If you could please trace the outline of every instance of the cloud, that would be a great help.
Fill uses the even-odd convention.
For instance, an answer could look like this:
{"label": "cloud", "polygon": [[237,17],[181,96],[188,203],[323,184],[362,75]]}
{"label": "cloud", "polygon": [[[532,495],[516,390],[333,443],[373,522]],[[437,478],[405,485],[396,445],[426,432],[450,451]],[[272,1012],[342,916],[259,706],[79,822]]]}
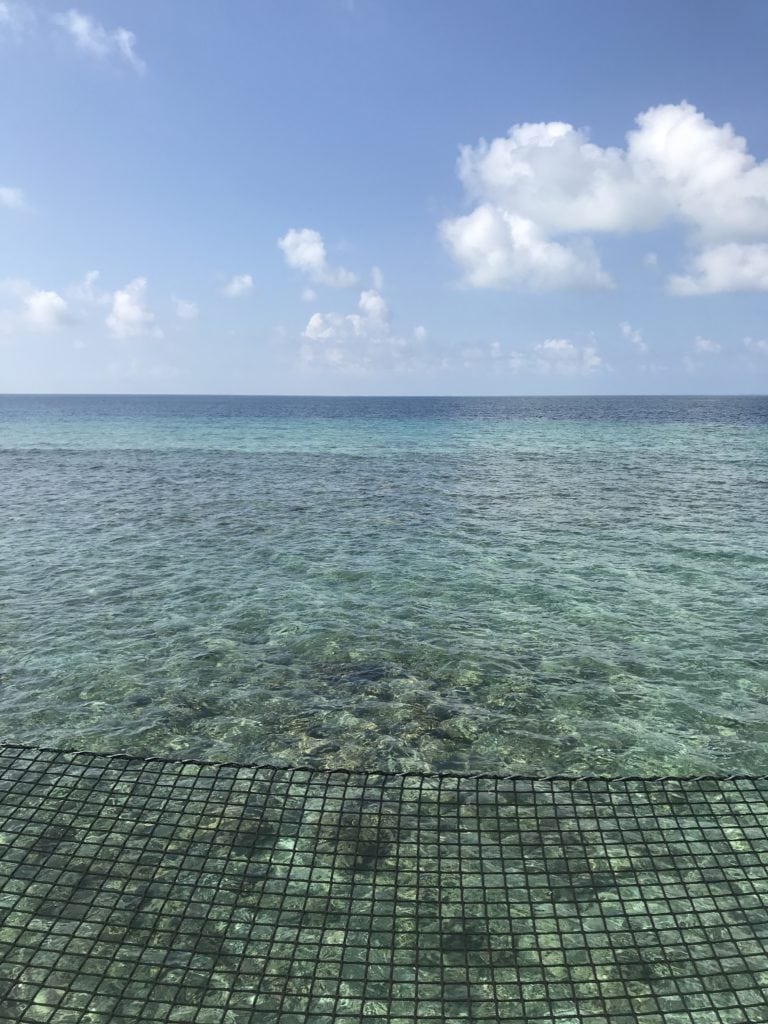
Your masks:
{"label": "cloud", "polygon": [[86,273],[82,280],[66,289],[66,293],[69,299],[78,303],[102,305],[109,304],[112,300],[112,296],[109,292],[101,291],[97,286],[97,282],[100,276],[99,271],[95,270]]}
{"label": "cloud", "polygon": [[35,290],[25,297],[23,301],[24,307],[23,320],[31,329],[42,332],[55,330],[70,322],[67,303],[64,298],[55,291]]}
{"label": "cloud", "polygon": [[631,324],[625,321],[619,325],[623,336],[639,353],[648,353],[648,346],[643,340],[642,333],[638,330],[633,328]]}
{"label": "cloud", "polygon": [[140,277],[133,280],[122,289],[115,291],[112,297],[112,309],[105,322],[114,337],[123,338],[151,333],[155,336],[160,336],[162,332],[155,325],[155,316],[145,307],[147,279]]}
{"label": "cloud", "polygon": [[722,349],[722,345],[714,340],[699,336],[694,340],[694,348],[698,353],[715,354],[720,353]]}
{"label": "cloud", "polygon": [[0,207],[7,207],[5,208],[20,210],[25,208],[25,203],[23,191],[19,188],[6,186],[0,186]]}
{"label": "cloud", "polygon": [[461,354],[465,366],[469,368],[490,364],[500,369],[510,370],[515,373],[528,372],[550,375],[575,376],[589,376],[607,367],[594,342],[579,345],[568,339],[558,338],[535,343],[524,350],[505,348],[498,340],[488,344],[465,347]]}
{"label": "cloud", "polygon": [[743,341],[744,346],[749,352],[760,355],[768,356],[768,340],[762,339],[754,339],[750,337],[745,337]]}
{"label": "cloud", "polygon": [[342,267],[333,267],[328,263],[324,241],[318,231],[307,228],[302,229],[290,229],[277,243],[284,255],[286,261],[289,266],[307,273],[313,282],[329,286],[341,288],[355,286],[358,276]]}
{"label": "cloud", "polygon": [[311,288],[306,288],[302,290],[301,297],[302,301],[307,302],[312,302],[316,300],[317,294],[315,290]]}
{"label": "cloud", "polygon": [[584,287],[603,288],[611,287],[611,279],[602,269],[593,245],[587,240],[570,247],[547,239],[534,222],[490,204],[483,204],[466,216],[442,222],[441,228],[442,238],[454,257],[465,268],[464,284],[476,288],[501,288],[522,287],[537,291]]}
{"label": "cloud", "polygon": [[199,314],[199,309],[197,304],[193,302],[178,298],[174,299],[176,315],[178,319],[189,321],[197,318]]}
{"label": "cloud", "polygon": [[541,372],[577,376],[587,376],[602,368],[604,363],[594,344],[579,346],[567,339],[550,339],[533,346],[533,355],[535,362],[535,368]]}
{"label": "cloud", "polygon": [[28,5],[10,0],[0,0],[0,35],[4,32],[15,34],[22,32],[34,19],[34,13]]}
{"label": "cloud", "polygon": [[[762,246],[750,247],[747,243],[768,236],[768,161],[759,164],[730,125],[716,126],[688,102],[653,107],[636,117],[636,128],[627,133],[625,148],[597,146],[590,141],[587,131],[562,122],[515,124],[506,136],[461,148],[457,171],[468,198],[476,205],[469,215],[446,220],[439,227],[445,246],[463,268],[465,283],[472,287],[525,288],[605,287],[610,281],[589,236],[602,233],[647,232],[675,222],[683,227],[694,250],[694,277],[673,278],[669,286],[676,295],[766,287],[754,264],[762,265]],[[712,259],[737,265],[733,272],[709,275],[705,269]],[[696,259],[705,261],[697,270]]]}
{"label": "cloud", "polygon": [[251,275],[247,273],[233,276],[221,289],[221,294],[229,298],[240,297],[250,292],[254,288],[254,283]]}
{"label": "cloud", "polygon": [[37,333],[46,333],[54,331],[75,321],[66,299],[56,291],[35,288],[29,280],[17,278],[7,278],[0,281],[0,293],[12,296],[18,303],[17,310],[2,310],[2,329],[4,333],[27,330]]}
{"label": "cloud", "polygon": [[668,286],[670,293],[681,296],[690,296],[741,291],[768,291],[768,244],[743,244],[733,242],[704,249],[692,261],[691,273],[687,275],[674,275],[669,278]]}
{"label": "cloud", "polygon": [[145,72],[146,65],[136,52],[136,38],[134,33],[122,27],[112,30],[107,29],[89,15],[72,8],[68,12],[55,15],[54,20],[71,38],[80,50],[102,60],[115,58],[125,61],[139,76]]}
{"label": "cloud", "polygon": [[389,369],[402,370],[413,364],[414,354],[413,350],[414,340],[421,341],[427,336],[424,328],[416,328],[413,340],[400,336],[391,327],[388,304],[381,293],[375,289],[361,291],[358,302],[358,312],[348,314],[315,312],[309,319],[303,333],[305,342],[301,349],[302,362],[306,365],[323,366],[355,373],[364,373],[374,369],[383,370]]}

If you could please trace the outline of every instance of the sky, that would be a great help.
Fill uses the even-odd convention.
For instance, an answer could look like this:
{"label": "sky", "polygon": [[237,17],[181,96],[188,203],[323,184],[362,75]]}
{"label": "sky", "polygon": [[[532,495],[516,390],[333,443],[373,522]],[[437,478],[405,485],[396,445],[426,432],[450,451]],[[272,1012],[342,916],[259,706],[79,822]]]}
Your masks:
{"label": "sky", "polygon": [[78,4],[0,0],[0,393],[463,394],[572,394],[765,393],[768,383],[768,5],[762,0],[645,0],[292,0],[160,3],[155,0],[77,0]]}

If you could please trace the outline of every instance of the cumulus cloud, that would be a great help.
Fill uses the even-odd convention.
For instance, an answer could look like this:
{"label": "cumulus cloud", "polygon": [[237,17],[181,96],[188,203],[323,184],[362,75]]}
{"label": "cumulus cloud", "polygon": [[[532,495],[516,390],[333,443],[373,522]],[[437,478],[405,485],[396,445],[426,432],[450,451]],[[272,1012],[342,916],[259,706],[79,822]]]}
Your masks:
{"label": "cumulus cloud", "polygon": [[53,19],[69,36],[81,51],[102,60],[116,58],[125,62],[140,76],[146,69],[146,64],[136,53],[136,35],[122,26],[110,31],[90,16],[73,8],[64,13],[57,14]]}
{"label": "cumulus cloud", "polygon": [[0,207],[19,210],[26,206],[23,192],[20,188],[7,186],[0,186]]}
{"label": "cumulus cloud", "polygon": [[444,221],[439,230],[448,249],[464,270],[465,282],[472,287],[523,288],[604,287],[610,282],[589,235],[649,231],[675,222],[683,226],[695,251],[693,275],[671,279],[669,288],[676,294],[768,288],[768,275],[763,276],[763,246],[748,244],[768,235],[768,161],[759,164],[730,125],[716,126],[690,103],[656,106],[639,115],[624,147],[601,147],[590,141],[587,131],[562,122],[514,125],[506,136],[461,148],[458,175],[474,208],[470,214]]}
{"label": "cumulus cloud", "polygon": [[193,302],[178,298],[174,299],[176,315],[178,319],[188,321],[196,319],[199,314],[199,309],[197,304]]}
{"label": "cumulus cloud", "polygon": [[123,338],[151,333],[158,337],[161,333],[155,325],[155,316],[146,308],[146,278],[140,277],[133,280],[123,288],[115,291],[112,297],[112,308],[105,322],[113,336]]}
{"label": "cumulus cloud", "polygon": [[715,341],[704,337],[698,336],[694,342],[694,348],[698,353],[713,354],[721,353],[722,345]]}
{"label": "cumulus cloud", "polygon": [[0,293],[10,296],[16,301],[16,308],[2,311],[2,332],[15,331],[30,331],[38,333],[49,333],[74,322],[75,318],[72,314],[67,300],[56,291],[36,288],[29,280],[18,278],[7,278],[0,281]]}
{"label": "cumulus cloud", "polygon": [[506,288],[518,286],[541,291],[575,287],[611,288],[611,279],[602,268],[594,247],[588,239],[573,245],[566,245],[548,239],[533,221],[491,204],[485,203],[466,216],[442,222],[441,228],[442,238],[454,257],[464,268],[464,283],[473,288]]}
{"label": "cumulus cloud", "polygon": [[34,290],[23,299],[24,307],[23,319],[30,328],[37,331],[44,332],[55,330],[69,322],[67,301],[55,291]]}
{"label": "cumulus cloud", "polygon": [[10,296],[9,308],[0,309],[0,333],[19,332],[49,333],[74,324],[96,326],[104,317],[104,307],[108,307],[105,323],[114,337],[123,338],[148,334],[158,339],[164,334],[157,325],[155,316],[146,305],[146,279],[140,276],[114,292],[102,290],[98,285],[99,273],[95,270],[87,273],[81,280],[58,291],[48,288],[42,288],[23,278],[0,279],[0,296]]}
{"label": "cumulus cloud", "polygon": [[761,355],[768,356],[768,340],[762,339],[754,339],[750,337],[743,338],[744,347],[751,353]]}
{"label": "cumulus cloud", "polygon": [[690,274],[684,275],[672,275],[667,283],[670,291],[674,295],[689,296],[740,291],[768,291],[768,244],[746,244],[732,242],[707,248],[693,258]]}
{"label": "cumulus cloud", "polygon": [[304,343],[301,350],[302,361],[307,365],[324,366],[357,373],[364,373],[372,369],[403,369],[413,362],[412,342],[422,340],[427,336],[424,328],[417,328],[412,339],[401,336],[392,329],[388,304],[382,294],[374,288],[361,291],[358,302],[358,311],[350,314],[316,312],[310,318],[303,332]]}
{"label": "cumulus cloud", "polygon": [[354,286],[357,282],[357,276],[345,268],[331,266],[328,261],[324,242],[320,232],[305,227],[304,229],[290,229],[277,243],[283,253],[287,264],[291,267],[307,273],[311,280],[316,283],[339,288]]}
{"label": "cumulus cloud", "polygon": [[625,321],[619,325],[623,336],[639,353],[648,353],[648,345],[644,342],[641,331],[633,328],[631,324]]}
{"label": "cumulus cloud", "polygon": [[240,297],[252,291],[254,284],[251,274],[246,273],[233,276],[221,289],[221,294],[229,298],[233,298]]}

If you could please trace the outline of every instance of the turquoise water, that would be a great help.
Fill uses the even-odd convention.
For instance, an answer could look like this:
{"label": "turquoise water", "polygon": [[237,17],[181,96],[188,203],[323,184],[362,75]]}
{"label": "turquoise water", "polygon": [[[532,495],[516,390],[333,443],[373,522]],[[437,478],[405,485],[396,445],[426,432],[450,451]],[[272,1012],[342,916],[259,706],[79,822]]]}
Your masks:
{"label": "turquoise water", "polygon": [[102,750],[325,766],[575,773],[768,772],[768,398],[481,399],[0,398],[0,717],[5,741]]}

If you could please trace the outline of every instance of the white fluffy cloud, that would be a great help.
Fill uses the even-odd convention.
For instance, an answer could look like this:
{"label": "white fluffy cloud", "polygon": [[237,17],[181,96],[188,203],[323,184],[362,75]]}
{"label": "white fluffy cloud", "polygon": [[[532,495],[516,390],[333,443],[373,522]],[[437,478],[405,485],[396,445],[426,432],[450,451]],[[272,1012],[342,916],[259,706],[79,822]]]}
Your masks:
{"label": "white fluffy cloud", "polygon": [[373,369],[387,369],[402,370],[412,363],[418,343],[424,340],[427,331],[422,327],[415,328],[411,339],[399,335],[392,329],[388,304],[380,292],[374,288],[360,292],[357,312],[348,314],[316,312],[311,316],[303,332],[305,342],[300,350],[304,365],[324,366],[362,374]]}
{"label": "white fluffy cloud", "polygon": [[199,309],[197,304],[191,301],[175,298],[174,300],[176,315],[178,319],[188,321],[196,319],[199,314]]}
{"label": "white fluffy cloud", "polygon": [[122,26],[110,31],[90,16],[73,8],[64,13],[58,14],[53,19],[69,36],[80,50],[102,60],[116,58],[124,61],[138,74],[143,74],[146,69],[146,64],[136,53],[136,38],[134,33]]}
{"label": "white fluffy cloud", "polygon": [[37,333],[50,333],[73,322],[75,318],[71,313],[68,301],[56,291],[35,288],[29,280],[18,279],[4,279],[0,281],[0,293],[10,296],[15,303],[15,308],[0,310],[0,321],[3,333],[25,331],[31,331]]}
{"label": "white fluffy cloud", "polygon": [[122,338],[152,333],[157,337],[161,332],[155,326],[155,316],[146,308],[146,278],[139,277],[127,284],[124,288],[116,290],[112,297],[112,308],[105,322],[110,331],[115,337]]}
{"label": "white fluffy cloud", "polygon": [[0,207],[5,207],[11,209],[23,209],[25,205],[24,194],[20,188],[7,186],[0,186]]}
{"label": "white fluffy cloud", "polygon": [[698,353],[713,354],[721,353],[722,345],[714,340],[699,336],[694,340],[694,348]]}
{"label": "white fluffy cloud", "polygon": [[623,336],[639,353],[648,353],[648,346],[644,341],[641,333],[638,329],[633,328],[631,324],[625,321],[619,325]]}
{"label": "white fluffy cloud", "polygon": [[748,337],[743,340],[744,347],[751,353],[766,356],[768,356],[768,340],[764,339],[755,339]]}
{"label": "white fluffy cloud", "polygon": [[31,329],[42,332],[48,332],[63,326],[69,322],[68,305],[65,299],[55,291],[36,290],[25,296],[23,300],[24,308],[23,318],[25,322]]}
{"label": "white fluffy cloud", "polygon": [[[0,333],[51,333],[59,329],[75,325],[96,330],[98,324],[105,323],[112,335],[118,338],[147,335],[157,338],[163,337],[163,332],[156,323],[155,315],[147,308],[146,299],[147,281],[140,276],[114,292],[101,290],[98,286],[99,271],[90,271],[81,280],[58,291],[37,287],[26,279],[8,278],[0,280],[0,296],[8,296],[11,302],[4,308],[0,308]],[[105,319],[105,306],[109,309]]]}
{"label": "white fluffy cloud", "polygon": [[675,295],[688,296],[740,291],[768,291],[768,244],[747,244],[731,242],[705,249],[692,259],[691,273],[684,275],[672,275],[668,281],[669,290]]}
{"label": "white fluffy cloud", "polygon": [[222,288],[221,292],[225,297],[232,298],[240,297],[248,293],[253,290],[254,284],[251,274],[245,273],[233,276]]}
{"label": "white fluffy cloud", "polygon": [[345,268],[331,266],[328,261],[324,242],[320,232],[305,227],[304,229],[291,229],[277,241],[289,266],[307,273],[311,280],[316,283],[339,288],[354,286],[357,282],[357,276]]}
{"label": "white fluffy cloud", "polygon": [[492,204],[485,203],[466,216],[442,222],[441,229],[443,239],[455,258],[464,268],[466,285],[477,288],[504,288],[517,286],[538,290],[550,290],[573,287],[611,287],[611,280],[602,268],[594,247],[589,240],[582,240],[576,245],[566,245],[548,239],[535,222]]}
{"label": "white fluffy cloud", "polygon": [[514,125],[507,136],[461,148],[458,175],[475,208],[470,214],[442,222],[441,233],[446,246],[464,270],[466,284],[475,287],[527,287],[531,288],[604,287],[610,282],[588,235],[652,230],[673,222],[683,225],[695,250],[693,275],[673,278],[669,286],[675,294],[699,294],[709,291],[768,289],[768,269],[763,274],[764,246],[753,243],[768,235],[768,161],[759,164],[730,125],[716,126],[689,103],[653,107],[638,116],[635,129],[627,134],[625,148],[601,147],[590,142],[587,132],[561,122]]}

